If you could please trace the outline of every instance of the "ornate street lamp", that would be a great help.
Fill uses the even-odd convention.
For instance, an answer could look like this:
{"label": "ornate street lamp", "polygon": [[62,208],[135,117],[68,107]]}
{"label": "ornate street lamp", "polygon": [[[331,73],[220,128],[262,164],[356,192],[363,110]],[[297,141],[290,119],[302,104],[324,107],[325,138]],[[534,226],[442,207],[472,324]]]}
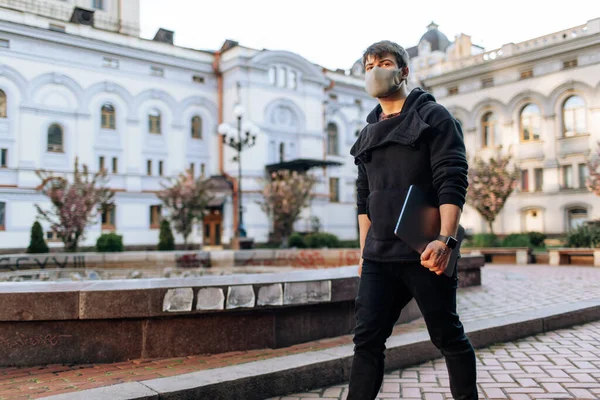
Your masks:
{"label": "ornate street lamp", "polygon": [[233,161],[238,163],[238,210],[239,216],[237,230],[237,236],[243,238],[248,236],[244,225],[243,218],[242,189],[242,171],[241,154],[243,150],[253,147],[256,142],[256,136],[258,133],[258,127],[250,123],[241,124],[245,111],[241,104],[236,104],[233,111],[234,114],[237,119],[237,129],[225,123],[220,124],[218,128],[218,133],[222,135],[223,143],[236,150],[238,154],[234,157]]}

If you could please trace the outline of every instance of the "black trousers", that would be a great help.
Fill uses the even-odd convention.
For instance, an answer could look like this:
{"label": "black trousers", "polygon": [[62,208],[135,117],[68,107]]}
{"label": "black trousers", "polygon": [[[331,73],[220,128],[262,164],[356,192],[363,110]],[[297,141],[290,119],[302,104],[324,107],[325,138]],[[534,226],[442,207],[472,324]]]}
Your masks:
{"label": "black trousers", "polygon": [[469,400],[478,398],[476,382],[476,364],[475,353],[456,312],[456,291],[458,281],[455,274],[453,278],[431,272],[418,262],[410,263],[380,263],[364,260],[356,303],[356,323],[354,341],[355,347],[347,400],[371,400],[376,398],[382,383],[384,372],[384,358],[385,342],[390,335],[401,311],[411,299],[415,298],[423,316],[432,342],[443,353],[448,370],[452,396],[456,399]]}

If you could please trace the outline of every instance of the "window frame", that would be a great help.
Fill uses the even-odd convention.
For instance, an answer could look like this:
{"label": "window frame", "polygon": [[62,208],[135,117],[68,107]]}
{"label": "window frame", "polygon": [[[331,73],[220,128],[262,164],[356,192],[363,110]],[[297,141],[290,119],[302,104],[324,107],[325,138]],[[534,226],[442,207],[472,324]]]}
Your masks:
{"label": "window frame", "polygon": [[102,129],[111,130],[116,130],[116,108],[110,103],[106,103],[101,106],[101,122],[100,124]]}
{"label": "window frame", "polygon": [[162,134],[162,113],[159,109],[153,108],[148,113],[148,132],[154,135],[158,135]]}
{"label": "window frame", "polygon": [[[531,102],[524,105],[520,110],[519,117],[520,142],[523,143],[539,142],[541,140],[542,122],[542,117],[541,108],[535,103]],[[529,106],[534,106],[537,110],[537,115],[534,113],[523,114]],[[536,139],[534,134],[533,128],[535,124],[535,119],[538,119],[538,124],[539,130]],[[525,128],[529,128],[529,132],[530,138],[525,139]]]}
{"label": "window frame", "polygon": [[[338,125],[334,122],[329,122],[326,129],[327,137],[327,155],[339,156],[340,151],[339,150],[339,130]],[[335,127],[335,132],[329,129],[332,127]]]}
{"label": "window frame", "polygon": [[150,208],[150,229],[159,229],[162,219],[162,206],[160,205],[151,205]]}
{"label": "window frame", "polygon": [[[191,138],[194,139],[199,140],[203,140],[203,131],[202,127],[203,121],[201,116],[199,115],[194,115],[191,119]],[[200,121],[196,123],[195,121]]]}
{"label": "window frame", "polygon": [[0,89],[0,119],[7,119],[8,117],[8,96],[4,90]]}
{"label": "window frame", "polygon": [[[577,94],[572,94],[566,98],[563,102],[561,107],[562,125],[562,135],[564,138],[577,136],[584,135],[588,134],[587,113],[587,108],[585,100],[583,97]],[[577,111],[583,111],[584,132],[577,132]],[[570,109],[566,109],[567,104],[572,98],[577,98],[581,100],[582,104]],[[566,121],[568,113],[573,113],[573,131],[567,131]]]}
{"label": "window frame", "polygon": [[[46,137],[47,137],[47,141],[46,145],[48,153],[65,153],[64,144],[64,128],[59,123],[53,123],[48,126]],[[60,134],[60,144],[50,144],[50,136],[51,132],[50,131],[53,127],[57,128]]]}
{"label": "window frame", "polygon": [[101,229],[104,231],[116,231],[116,205],[113,204],[105,209],[102,213],[101,218]]}

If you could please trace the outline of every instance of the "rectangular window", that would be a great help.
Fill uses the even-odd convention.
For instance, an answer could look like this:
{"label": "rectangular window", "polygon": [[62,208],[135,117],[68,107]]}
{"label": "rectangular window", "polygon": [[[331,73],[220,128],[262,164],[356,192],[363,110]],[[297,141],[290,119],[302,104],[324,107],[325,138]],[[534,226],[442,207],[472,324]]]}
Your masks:
{"label": "rectangular window", "polygon": [[59,236],[53,231],[50,231],[46,232],[46,237],[48,242],[59,242],[61,241]]}
{"label": "rectangular window", "polygon": [[158,174],[159,176],[163,176],[164,170],[163,171],[164,165],[163,161],[159,161],[158,168]]}
{"label": "rectangular window", "polygon": [[118,172],[118,161],[117,157],[113,157],[112,160],[112,172],[113,174],[117,174]]}
{"label": "rectangular window", "polygon": [[204,177],[206,172],[205,170],[206,168],[204,163],[202,163],[200,167],[200,173],[202,177]]}
{"label": "rectangular window", "polygon": [[522,170],[521,173],[521,191],[524,192],[528,192],[529,190],[529,171],[527,170]]}
{"label": "rectangular window", "polygon": [[66,31],[66,26],[57,24],[51,23],[49,25],[49,30],[57,32],[65,33]]}
{"label": "rectangular window", "polygon": [[0,48],[8,48],[10,47],[10,43],[9,40],[5,39],[0,39]]}
{"label": "rectangular window", "polygon": [[0,202],[0,230],[4,231],[5,229],[5,215],[6,203],[4,202]]}
{"label": "rectangular window", "polygon": [[193,82],[199,83],[200,84],[204,84],[205,82],[205,78],[202,76],[198,75],[194,75],[193,78]]}
{"label": "rectangular window", "polygon": [[147,160],[147,175],[150,176],[152,175],[152,160]]}
{"label": "rectangular window", "polygon": [[448,96],[457,95],[459,91],[459,90],[458,86],[456,86],[448,88]]}
{"label": "rectangular window", "polygon": [[103,60],[103,67],[107,68],[118,69],[119,67],[119,60],[107,57],[104,57]]}
{"label": "rectangular window", "polygon": [[330,198],[330,202],[334,203],[338,203],[340,201],[339,190],[339,178],[330,178],[329,182]]}
{"label": "rectangular window", "polygon": [[481,84],[483,89],[484,88],[488,88],[494,86],[494,81],[493,77],[489,77],[489,78],[482,79]]}
{"label": "rectangular window", "polygon": [[534,172],[535,176],[535,192],[539,192],[543,191],[543,172],[544,172],[542,168],[536,168]]}
{"label": "rectangular window", "polygon": [[159,205],[152,205],[154,206],[150,206],[150,228],[153,229],[157,229],[160,227],[161,217],[161,206]]}
{"label": "rectangular window", "polygon": [[151,66],[151,75],[153,76],[160,77],[164,77],[164,69],[159,67]]}
{"label": "rectangular window", "polygon": [[528,79],[533,77],[533,71],[532,69],[528,69],[520,72],[520,78],[521,80]]}
{"label": "rectangular window", "polygon": [[574,60],[568,60],[563,62],[563,69],[568,69],[572,68],[577,67],[578,63],[578,60],[576,59],[572,59]]}
{"label": "rectangular window", "polygon": [[1,149],[0,152],[0,167],[5,168],[8,166],[8,149]]}
{"label": "rectangular window", "polygon": [[192,177],[196,176],[195,175],[195,167],[194,163],[190,163],[190,165],[189,170]]}
{"label": "rectangular window", "polygon": [[92,0],[92,7],[95,9],[103,10],[104,8],[104,0]]}
{"label": "rectangular window", "polygon": [[586,188],[587,186],[587,179],[589,175],[588,172],[588,168],[587,164],[583,163],[578,165],[579,181],[579,187],[582,188]]}
{"label": "rectangular window", "polygon": [[98,169],[99,171],[103,171],[105,168],[105,160],[104,156],[100,156],[99,158],[98,165]]}
{"label": "rectangular window", "polygon": [[102,230],[115,230],[116,226],[116,206],[113,205],[102,212]]}
{"label": "rectangular window", "polygon": [[562,185],[564,189],[568,189],[573,188],[573,169],[571,165],[566,165],[562,167]]}

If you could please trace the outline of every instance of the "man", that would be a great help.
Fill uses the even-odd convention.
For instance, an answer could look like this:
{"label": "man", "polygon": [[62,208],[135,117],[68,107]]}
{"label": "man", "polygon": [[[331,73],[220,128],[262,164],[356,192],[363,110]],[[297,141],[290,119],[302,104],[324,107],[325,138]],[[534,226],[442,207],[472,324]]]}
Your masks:
{"label": "man", "polygon": [[[456,311],[457,278],[444,275],[451,252],[448,246],[456,234],[468,184],[467,177],[468,168],[463,137],[460,125],[444,107],[436,103],[432,95],[418,88],[408,93],[407,87],[408,67],[408,53],[400,46],[387,40],[372,45],[363,53],[366,91],[380,103],[367,117],[368,125],[363,129],[351,150],[358,168],[357,199],[361,251],[362,255],[359,268],[360,282],[356,303],[355,351],[350,377],[349,400],[368,400],[376,398],[383,380],[385,344],[401,311],[413,297],[416,301],[424,318],[432,341],[445,357],[450,379],[451,392],[455,399],[477,399],[475,352],[465,333]],[[425,190],[439,206],[441,217],[441,231],[438,239],[430,243],[422,254],[417,253],[394,235],[394,229],[409,187],[414,184]]]}

